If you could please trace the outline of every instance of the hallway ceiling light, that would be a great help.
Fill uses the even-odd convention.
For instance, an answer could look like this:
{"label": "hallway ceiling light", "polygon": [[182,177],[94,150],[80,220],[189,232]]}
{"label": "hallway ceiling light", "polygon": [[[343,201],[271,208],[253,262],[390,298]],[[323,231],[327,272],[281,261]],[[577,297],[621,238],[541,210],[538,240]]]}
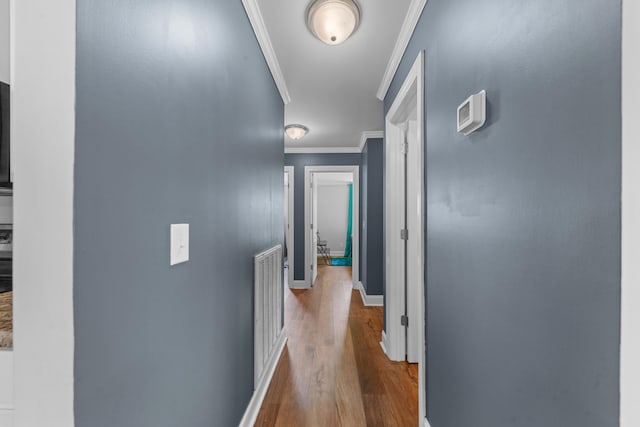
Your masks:
{"label": "hallway ceiling light", "polygon": [[329,45],[336,45],[341,43],[348,39],[353,32],[357,29],[360,19],[360,12],[356,3],[352,0],[314,0],[308,8],[307,17],[307,25],[311,32],[319,39],[323,42]]}
{"label": "hallway ceiling light", "polygon": [[285,132],[289,138],[293,139],[294,140],[298,140],[305,136],[308,133],[309,129],[305,126],[298,124],[292,124],[285,126]]}

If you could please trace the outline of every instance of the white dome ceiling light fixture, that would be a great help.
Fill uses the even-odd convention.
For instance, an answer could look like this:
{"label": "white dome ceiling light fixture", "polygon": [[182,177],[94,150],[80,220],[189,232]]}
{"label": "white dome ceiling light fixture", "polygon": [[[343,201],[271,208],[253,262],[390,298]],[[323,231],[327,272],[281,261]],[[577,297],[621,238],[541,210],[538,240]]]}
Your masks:
{"label": "white dome ceiling light fixture", "polygon": [[321,41],[329,45],[337,45],[342,43],[349,38],[358,27],[360,20],[360,11],[358,6],[354,0],[314,0],[310,5],[307,11],[307,24],[310,31]]}
{"label": "white dome ceiling light fixture", "polygon": [[304,137],[308,133],[309,129],[305,126],[298,124],[291,124],[286,126],[285,127],[285,132],[290,139],[294,140],[298,140]]}

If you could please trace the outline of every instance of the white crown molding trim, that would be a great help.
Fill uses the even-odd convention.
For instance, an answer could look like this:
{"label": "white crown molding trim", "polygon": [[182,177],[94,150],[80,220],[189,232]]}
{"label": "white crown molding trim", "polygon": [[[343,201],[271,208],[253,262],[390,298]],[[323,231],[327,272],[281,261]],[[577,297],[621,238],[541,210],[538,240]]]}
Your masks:
{"label": "white crown molding trim", "polygon": [[287,154],[336,154],[343,153],[356,154],[361,153],[361,149],[357,147],[285,147],[284,151],[286,155]]}
{"label": "white crown molding trim", "polygon": [[256,387],[242,419],[239,424],[239,427],[251,427],[254,425],[271,381],[280,357],[287,341],[286,331],[285,327],[283,327],[278,338],[275,350],[270,357],[265,367],[263,376],[260,382]]}
{"label": "white crown molding trim", "polygon": [[280,94],[285,105],[291,103],[291,98],[282,71],[261,13],[257,0],[242,0],[244,7],[264,56]]}
{"label": "white crown molding trim", "polygon": [[381,295],[367,295],[366,291],[362,282],[358,282],[358,289],[360,293],[362,301],[364,306],[383,306],[384,302],[384,297]]}
{"label": "white crown molding trim", "polygon": [[294,280],[289,286],[290,289],[309,289],[311,288],[307,285],[305,280]]}
{"label": "white crown molding trim", "polygon": [[389,88],[412,36],[418,21],[428,0],[411,0],[410,4],[391,56],[388,63],[381,83],[377,93],[377,99],[383,101]]}
{"label": "white crown molding trim", "polygon": [[360,148],[360,152],[362,152],[368,139],[373,139],[378,138],[383,139],[384,137],[384,131],[364,131],[362,133],[359,148]]}

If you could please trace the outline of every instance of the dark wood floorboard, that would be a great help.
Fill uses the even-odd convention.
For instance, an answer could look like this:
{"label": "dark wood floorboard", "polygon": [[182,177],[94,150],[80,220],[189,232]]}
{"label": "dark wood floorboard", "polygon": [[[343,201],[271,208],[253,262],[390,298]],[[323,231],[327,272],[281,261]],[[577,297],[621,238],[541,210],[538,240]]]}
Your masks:
{"label": "dark wood floorboard", "polygon": [[364,307],[358,292],[352,290],[350,267],[319,266],[318,279],[311,290],[285,290],[285,325],[287,329],[288,342],[279,361],[255,426],[314,426],[331,427],[335,426],[414,427],[418,425],[418,384],[417,365],[400,362],[390,362],[379,345],[383,321],[382,307]]}

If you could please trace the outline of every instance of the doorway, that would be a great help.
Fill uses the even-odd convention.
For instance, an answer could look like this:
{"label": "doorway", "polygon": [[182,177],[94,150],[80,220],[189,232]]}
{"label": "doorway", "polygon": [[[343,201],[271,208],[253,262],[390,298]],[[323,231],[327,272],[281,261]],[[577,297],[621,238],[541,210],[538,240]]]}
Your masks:
{"label": "doorway", "polygon": [[285,221],[284,225],[285,235],[284,239],[285,243],[283,256],[284,260],[284,276],[285,286],[291,286],[294,280],[293,276],[294,256],[295,255],[293,234],[294,226],[294,166],[284,166],[284,201]]}
{"label": "doorway", "polygon": [[[318,276],[318,255],[333,264],[334,257],[344,260],[349,255],[348,260],[352,267],[352,283],[355,290],[359,279],[359,185],[359,166],[305,166],[305,279],[307,287],[311,287]],[[350,183],[349,193],[344,193],[350,195],[350,204],[345,205],[345,209],[350,206],[350,215],[346,210],[343,215],[351,220],[346,223],[350,227],[345,234],[343,247],[339,242],[330,246],[327,238],[334,234],[327,229],[323,230],[319,228],[319,210],[318,195],[322,193],[320,189],[323,181],[339,185],[341,180],[345,190]],[[338,257],[341,253],[344,256]]]}
{"label": "doorway", "polygon": [[386,324],[381,343],[390,360],[418,363],[419,371],[419,416],[422,421],[425,416],[425,362],[426,358],[425,335],[425,292],[424,269],[425,262],[424,245],[425,240],[424,183],[424,52],[420,52],[386,116],[385,149],[385,179],[386,199],[385,203],[386,273],[386,289],[385,302]]}

